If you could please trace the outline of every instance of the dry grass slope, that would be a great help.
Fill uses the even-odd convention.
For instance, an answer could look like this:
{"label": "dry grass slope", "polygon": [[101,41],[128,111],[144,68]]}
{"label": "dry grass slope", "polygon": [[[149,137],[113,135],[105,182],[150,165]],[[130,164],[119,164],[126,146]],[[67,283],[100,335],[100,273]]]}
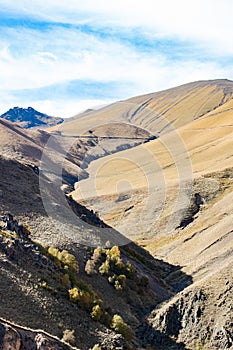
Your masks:
{"label": "dry grass slope", "polygon": [[[232,180],[233,176],[233,114],[232,81],[215,81],[194,83],[167,91],[131,99],[130,102],[141,104],[137,110],[130,109],[124,115],[131,122],[157,132],[160,137],[156,140],[129,150],[92,162],[87,170],[90,175],[89,179],[77,184],[77,189],[73,194],[77,200],[98,211],[104,220],[144,246],[154,255],[169,263],[183,266],[182,271],[192,276],[194,283],[176,296],[156,309],[147,320],[155,331],[159,330],[165,336],[161,341],[165,342],[168,335],[185,345],[185,349],[207,349],[216,350],[233,348],[233,340],[232,307],[231,303],[232,287],[233,234],[232,230],[233,192]],[[205,202],[200,211],[196,213],[187,227],[177,229],[194,193],[199,193]],[[175,287],[178,283],[182,283],[177,273],[171,273],[166,280]],[[179,206],[173,209],[180,188],[183,188],[183,197],[179,197]],[[155,112],[145,114],[148,108]],[[150,337],[149,329],[145,336]],[[112,105],[113,110],[120,107]],[[168,225],[172,216],[172,225]]]}

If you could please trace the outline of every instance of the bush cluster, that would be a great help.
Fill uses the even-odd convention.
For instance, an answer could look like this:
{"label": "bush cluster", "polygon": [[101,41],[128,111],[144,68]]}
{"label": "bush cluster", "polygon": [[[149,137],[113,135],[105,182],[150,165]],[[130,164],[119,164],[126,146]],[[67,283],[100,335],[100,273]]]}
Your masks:
{"label": "bush cluster", "polygon": [[82,308],[90,312],[91,312],[92,308],[97,305],[101,306],[102,304],[102,300],[98,297],[97,293],[93,291],[92,287],[83,283],[80,281],[71,289],[69,289],[69,298],[72,302],[76,303]]}
{"label": "bush cluster", "polygon": [[86,264],[85,270],[88,275],[92,275],[98,271],[101,275],[108,277],[108,282],[112,284],[116,290],[123,290],[126,286],[127,278],[134,280],[137,276],[136,270],[128,260],[125,264],[121,258],[121,253],[119,247],[114,246],[110,249],[105,249],[98,247],[94,250],[91,259],[88,260]]}
{"label": "bush cluster", "polygon": [[134,335],[132,330],[131,327],[124,322],[121,316],[116,314],[116,315],[113,316],[110,327],[117,332],[123,335],[124,338],[129,341],[132,340],[133,336]]}
{"label": "bush cluster", "polygon": [[123,290],[126,286],[126,276],[121,274],[122,275],[117,276],[115,273],[113,276],[109,276],[108,279],[109,283],[113,284],[116,290]]}
{"label": "bush cluster", "polygon": [[57,264],[61,266],[59,267],[63,267],[66,269],[71,269],[77,273],[79,272],[79,268],[78,263],[74,255],[70,254],[67,250],[58,251],[60,250],[54,247],[49,247],[48,249],[48,253],[55,259]]}
{"label": "bush cluster", "polygon": [[94,260],[90,259],[89,259],[86,264],[85,267],[85,272],[88,273],[86,274],[90,276],[96,273],[97,273],[97,272],[95,268],[95,264]]}
{"label": "bush cluster", "polygon": [[79,265],[74,255],[65,250],[60,251],[60,250],[54,247],[49,247],[47,251],[49,255],[53,260],[58,267],[62,269],[63,273],[62,278],[62,284],[65,288],[69,288],[73,285],[77,284],[78,282]]}
{"label": "bush cluster", "polygon": [[[92,286],[84,283],[78,278],[79,268],[78,263],[74,255],[65,250],[60,251],[60,250],[54,247],[49,247],[47,251],[48,255],[52,258],[55,263],[62,271],[62,284],[68,292],[69,300],[88,312],[94,321],[103,323],[106,326],[123,335],[126,340],[131,340],[133,336],[133,332],[130,326],[126,324],[120,315],[110,316],[111,312],[103,306],[103,302],[99,297],[97,293],[93,290]],[[86,264],[85,270],[88,275],[91,275],[98,272],[108,277],[108,281],[113,285],[116,290],[121,290],[125,288],[127,278],[134,279],[137,277],[136,271],[133,267],[130,262],[123,263],[119,247],[115,246],[110,249],[104,249],[99,247],[94,250],[91,259],[88,260]],[[67,329],[64,333],[63,339],[70,343],[70,344],[74,342],[74,332]],[[44,288],[48,289],[46,281],[42,281],[41,286]],[[98,345],[96,345],[96,349],[99,349]]]}

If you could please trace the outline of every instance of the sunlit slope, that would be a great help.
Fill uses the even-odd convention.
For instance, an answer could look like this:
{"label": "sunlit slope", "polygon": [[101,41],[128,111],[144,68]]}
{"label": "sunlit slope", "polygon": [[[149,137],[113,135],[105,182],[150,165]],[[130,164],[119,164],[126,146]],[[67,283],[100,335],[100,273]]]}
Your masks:
{"label": "sunlit slope", "polygon": [[[59,126],[49,129],[50,132],[59,132],[63,136],[67,136],[73,140],[73,146],[71,150],[71,157],[78,160],[78,164],[82,167],[86,169],[89,163],[98,158],[117,152],[134,147],[138,144],[143,142],[153,135],[160,138],[162,142],[168,143],[164,146],[160,141],[155,144],[156,150],[156,159],[163,164],[158,163],[158,167],[170,166],[171,160],[166,165],[166,159],[169,160],[171,155],[167,154],[166,148],[174,143],[173,152],[179,154],[181,147],[179,139],[173,140],[171,135],[172,131],[182,128],[194,121],[201,119],[208,113],[214,114],[223,107],[223,111],[230,110],[232,104],[233,88],[233,82],[226,80],[214,80],[212,81],[201,81],[187,84],[167,90],[137,97],[115,103],[104,107],[98,110],[89,110],[70,119]],[[162,140],[161,136],[169,135],[168,141]],[[108,183],[107,180],[104,189],[108,192]],[[191,136],[188,130],[187,132],[186,138]],[[149,148],[154,146],[149,146],[148,150],[154,152],[154,150]],[[138,155],[138,157],[145,157],[145,155]],[[112,188],[112,183],[110,182],[109,187]],[[135,181],[141,181],[141,178]],[[138,184],[139,187],[144,184]],[[117,181],[116,177],[113,181]]]}
{"label": "sunlit slope", "polygon": [[[149,317],[148,322],[155,332],[160,331],[186,344],[188,348],[222,349],[231,341],[232,327],[232,287],[233,233],[232,227],[233,211],[233,114],[232,83],[225,81],[190,84],[156,96],[156,102],[150,99],[154,94],[150,95],[145,103],[144,97],[132,99],[131,101],[138,101],[141,107],[136,111],[134,107],[124,115],[131,122],[158,134],[160,138],[128,150],[94,161],[88,167],[89,178],[76,184],[76,191],[71,194],[79,201],[83,201],[89,207],[98,212],[102,219],[133,240],[144,246],[156,257],[170,264],[180,266],[182,272],[192,277],[193,282],[188,288],[178,270],[167,275],[166,281],[176,287],[183,286],[184,290],[156,308]],[[203,203],[195,212],[194,199],[197,194],[202,197]],[[187,216],[192,218],[185,226],[180,225]],[[149,105],[155,112],[146,114]],[[178,91],[183,93],[183,98],[179,97]],[[165,102],[170,106],[165,109]],[[207,341],[206,347],[201,345]],[[150,336],[149,330],[145,337]],[[160,112],[157,116],[155,109]]]}
{"label": "sunlit slope", "polygon": [[[101,127],[101,132],[104,132],[104,128],[113,123],[129,123],[147,130],[154,135],[171,131],[171,123],[175,128],[180,127],[194,120],[199,118],[209,112],[214,110],[225,103],[230,100],[233,94],[233,82],[226,80],[214,80],[212,81],[201,81],[187,84],[177,87],[159,92],[149,94],[132,98],[127,100],[117,102],[98,110],[91,110],[78,115],[68,120],[59,126],[50,129],[51,131],[60,130],[63,134],[72,135],[81,135],[90,129],[94,128]],[[119,134],[123,131],[119,129],[115,132]]]}
{"label": "sunlit slope", "polygon": [[[88,169],[91,175],[95,176],[95,185],[99,195],[114,194],[119,181],[124,180],[128,180],[135,189],[147,186],[147,178],[156,174],[163,175],[166,180],[174,180],[178,177],[179,166],[186,165],[191,161],[192,170],[194,174],[205,173],[225,168],[233,165],[233,150],[232,146],[233,134],[233,111],[229,110],[217,113],[217,109],[215,114],[208,114],[200,119],[196,120],[185,126],[155,140],[137,147],[133,149],[100,159],[92,163]],[[186,170],[181,168],[183,172]],[[187,176],[191,175],[188,172]]]}
{"label": "sunlit slope", "polygon": [[[160,256],[165,260],[171,263],[184,266],[183,271],[194,276],[195,279],[204,277],[209,272],[213,273],[227,265],[233,261],[233,233],[232,229],[233,211],[233,188],[232,183],[233,175],[232,175],[225,189],[217,196],[213,202],[205,205],[193,223],[188,226],[183,230],[178,230],[176,235],[166,241],[162,239],[151,241],[148,247],[156,256]],[[222,180],[219,179],[219,186]]]}
{"label": "sunlit slope", "polygon": [[228,101],[225,105],[215,109],[215,113],[211,112],[181,127],[163,135],[158,139],[129,150],[92,162],[88,170],[90,178],[77,184],[77,189],[73,196],[78,200],[87,201],[94,209],[98,210],[100,214],[107,222],[121,230],[129,232],[133,228],[136,238],[146,233],[147,237],[160,234],[162,229],[167,230],[166,222],[170,216],[174,214],[173,223],[173,229],[178,225],[182,215],[182,211],[185,207],[190,197],[190,183],[193,178],[198,178],[209,173],[222,170],[228,167],[233,167],[233,150],[232,146],[233,134],[233,113],[231,109],[232,102]]}
{"label": "sunlit slope", "polygon": [[[128,100],[129,102],[134,103],[141,104],[141,108],[128,119],[132,122],[138,124],[155,131],[160,132],[170,131],[169,123],[172,123],[175,128],[182,126],[204,115],[208,112],[214,110],[232,98],[233,88],[233,82],[226,80],[215,80],[211,81],[201,81],[187,84],[157,93],[149,95],[145,103],[145,96],[138,97]],[[150,111],[148,114],[144,113],[144,118],[141,118],[140,114],[146,109]]]}

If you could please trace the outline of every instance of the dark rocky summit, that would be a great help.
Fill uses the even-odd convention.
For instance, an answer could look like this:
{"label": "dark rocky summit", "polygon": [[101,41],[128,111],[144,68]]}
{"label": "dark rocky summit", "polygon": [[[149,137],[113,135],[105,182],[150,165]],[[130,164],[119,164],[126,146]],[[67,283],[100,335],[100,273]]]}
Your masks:
{"label": "dark rocky summit", "polygon": [[0,116],[0,117],[9,121],[14,122],[26,129],[36,127],[46,127],[53,126],[59,124],[63,122],[63,119],[58,117],[49,116],[46,114],[37,111],[31,107],[26,108],[14,107],[5,113]]}

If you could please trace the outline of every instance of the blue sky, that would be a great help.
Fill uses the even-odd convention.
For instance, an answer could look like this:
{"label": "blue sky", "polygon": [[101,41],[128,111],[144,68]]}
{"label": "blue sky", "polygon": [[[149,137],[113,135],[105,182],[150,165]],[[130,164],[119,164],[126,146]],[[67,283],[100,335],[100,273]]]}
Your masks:
{"label": "blue sky", "polygon": [[36,0],[22,0],[18,2],[11,0],[0,0],[0,114],[14,106],[31,106],[46,113],[63,117],[69,117],[85,109],[142,94],[156,91],[196,80],[223,78],[233,79],[233,46],[232,42],[233,24],[233,2],[229,0],[165,0],[161,1],[151,0],[94,0],[70,0],[66,3],[53,0],[40,1]]}

